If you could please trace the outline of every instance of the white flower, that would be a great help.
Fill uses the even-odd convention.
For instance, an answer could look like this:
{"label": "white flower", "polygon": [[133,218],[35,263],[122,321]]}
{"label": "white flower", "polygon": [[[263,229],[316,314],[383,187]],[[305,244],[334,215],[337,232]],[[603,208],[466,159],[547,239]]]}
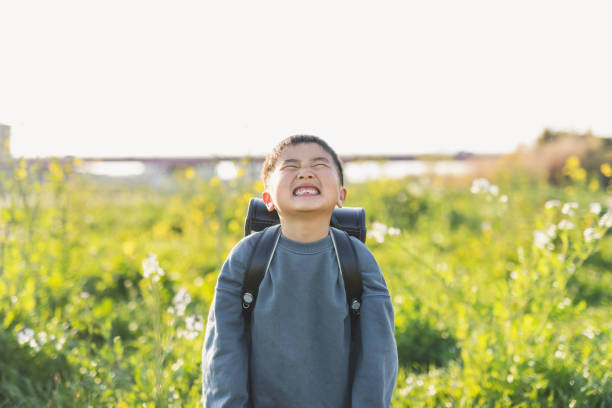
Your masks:
{"label": "white flower", "polygon": [[[35,338],[35,332],[29,328],[25,328],[21,330],[17,333],[18,344],[22,345],[27,343],[30,347],[37,351],[40,349],[39,345]],[[39,338],[46,342],[46,333],[43,332],[42,337],[39,332]]]}
{"label": "white flower", "polygon": [[32,338],[29,343],[29,346],[35,350],[35,351],[39,351],[40,350],[40,346],[39,345],[34,338]]}
{"label": "white flower", "polygon": [[574,209],[578,208],[578,203],[574,202],[568,202],[563,205],[561,212],[570,216],[574,215]]}
{"label": "white flower", "polygon": [[562,203],[558,200],[554,199],[555,200],[550,200],[545,203],[545,208],[548,209],[555,207],[559,207],[561,204]]}
{"label": "white flower", "polygon": [[608,228],[612,227],[612,210],[607,210],[607,212],[600,218],[599,225],[601,227]]}
{"label": "white flower", "polygon": [[558,306],[561,309],[563,309],[567,307],[571,304],[571,300],[567,297],[563,299],[562,302],[559,303]]}
{"label": "white flower", "polygon": [[478,178],[473,180],[470,190],[472,193],[476,194],[488,191],[490,184],[488,180],[484,178]]}
{"label": "white flower", "polygon": [[65,344],[66,340],[64,337],[60,337],[57,342],[55,347],[58,351],[62,349],[64,344]]}
{"label": "white flower", "polygon": [[590,242],[597,239],[601,238],[601,235],[593,228],[587,228],[584,232],[584,237],[586,242]]}
{"label": "white flower", "polygon": [[38,343],[40,343],[42,345],[46,344],[47,340],[47,336],[46,332],[39,332],[37,335]]}
{"label": "white flower", "polygon": [[191,298],[187,290],[182,287],[175,296],[172,302],[176,309],[177,316],[182,316],[184,313],[188,304],[191,302]]}
{"label": "white flower", "polygon": [[508,196],[504,194],[504,195],[501,196],[499,201],[503,203],[507,203],[508,201]]}
{"label": "white flower", "polygon": [[172,371],[176,371],[181,367],[183,366],[184,362],[183,360],[179,358],[171,367]]}
{"label": "white flower", "polygon": [[148,253],[147,258],[142,261],[143,273],[144,278],[148,278],[152,276],[153,281],[158,281],[160,276],[164,276],[164,271],[160,267],[158,263],[157,256],[153,253]]}
{"label": "white flower", "polygon": [[551,225],[550,225],[546,232],[546,233],[549,237],[554,238],[556,235],[557,230],[557,226],[553,224]]}
{"label": "white flower", "polygon": [[198,332],[179,329],[177,332],[177,336],[180,338],[185,338],[189,340],[193,340],[194,339],[198,336]]}
{"label": "white flower", "polygon": [[201,316],[191,315],[192,316],[187,316],[185,319],[186,326],[188,330],[201,332],[204,328],[203,323],[203,319]]}
{"label": "white flower", "polygon": [[571,221],[564,219],[560,221],[558,225],[558,228],[562,230],[572,229],[574,228],[574,224]]}
{"label": "white flower", "polygon": [[29,328],[27,328],[20,330],[17,334],[18,344],[22,345],[29,342],[33,339],[34,335],[35,334],[33,330]]}
{"label": "white flower", "polygon": [[392,227],[390,227],[388,231],[388,234],[391,235],[400,235],[400,229]]}
{"label": "white flower", "polygon": [[588,328],[584,330],[582,334],[587,337],[587,338],[592,339],[595,337],[595,332],[594,332],[592,327],[588,326],[590,327],[586,327]]}
{"label": "white flower", "polygon": [[550,237],[546,234],[541,231],[537,230],[533,232],[534,238],[534,245],[535,245],[539,248],[543,249],[547,247],[547,246],[550,242]]}
{"label": "white flower", "polygon": [[380,243],[384,242],[384,236],[388,234],[389,235],[399,235],[401,231],[397,228],[389,227],[383,223],[381,223],[376,221],[372,223],[372,228],[367,232],[368,236],[373,237],[376,241]]}
{"label": "white flower", "polygon": [[590,202],[590,212],[595,214],[598,215],[601,211],[602,207],[600,203],[596,202],[592,202],[591,204]]}
{"label": "white flower", "polygon": [[379,231],[383,234],[386,234],[387,232],[388,227],[384,224],[379,222],[374,221],[372,225],[372,229],[375,231]]}
{"label": "white flower", "polygon": [[[473,180],[470,191],[475,194],[484,193],[488,193],[496,197],[499,193],[499,187],[495,185],[490,183],[487,179],[483,178],[478,178]],[[490,197],[487,198],[490,199]]]}
{"label": "white flower", "polygon": [[186,317],[185,320],[186,325],[186,329],[178,329],[177,334],[179,338],[185,338],[189,340],[193,340],[198,336],[199,332],[203,331],[204,328],[203,319],[201,316],[192,315]]}

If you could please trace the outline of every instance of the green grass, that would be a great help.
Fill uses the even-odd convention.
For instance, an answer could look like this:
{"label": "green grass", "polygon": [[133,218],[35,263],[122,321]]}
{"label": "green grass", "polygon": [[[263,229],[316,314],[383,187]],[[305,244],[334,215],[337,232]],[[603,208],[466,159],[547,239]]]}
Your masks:
{"label": "green grass", "polygon": [[[400,235],[386,235],[381,243],[371,235],[366,242],[379,262],[394,301],[400,369],[392,407],[612,407],[611,336],[612,233],[597,226],[601,238],[587,242],[582,231],[597,224],[606,209],[607,193],[576,183],[568,188],[556,187],[518,171],[506,171],[490,182],[498,185],[499,193],[470,193],[470,179],[430,179],[383,180],[348,186],[348,206],[365,207],[370,230],[378,222],[401,230]],[[147,186],[92,179],[73,172],[70,165],[55,163],[49,172],[16,164],[0,177],[2,199],[0,233],[0,407],[198,406],[201,392],[200,364],[203,330],[218,271],[229,250],[240,239],[249,197],[260,195],[261,185],[243,178],[228,183],[212,180],[187,179],[177,171],[173,191],[156,191]],[[548,249],[534,246],[534,230],[543,231],[564,219],[571,220],[575,228],[555,232]],[[165,274],[158,280],[144,277],[142,261],[153,252]],[[560,207],[545,208],[546,201],[578,202],[574,216],[563,215]],[[182,287],[191,295],[183,313],[175,297]],[[602,202],[601,214],[589,213],[590,202]]]}

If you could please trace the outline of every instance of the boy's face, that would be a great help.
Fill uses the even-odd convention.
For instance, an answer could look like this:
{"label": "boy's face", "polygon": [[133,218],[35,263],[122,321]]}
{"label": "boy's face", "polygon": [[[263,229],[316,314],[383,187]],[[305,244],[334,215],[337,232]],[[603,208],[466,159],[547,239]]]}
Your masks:
{"label": "boy's face", "polygon": [[279,156],[275,169],[270,175],[267,187],[262,196],[263,200],[267,206],[269,211],[276,209],[280,216],[288,216],[314,212],[331,214],[336,205],[340,208],[346,197],[346,189],[340,186],[339,176],[332,158],[321,146],[315,143],[302,143],[289,146]]}

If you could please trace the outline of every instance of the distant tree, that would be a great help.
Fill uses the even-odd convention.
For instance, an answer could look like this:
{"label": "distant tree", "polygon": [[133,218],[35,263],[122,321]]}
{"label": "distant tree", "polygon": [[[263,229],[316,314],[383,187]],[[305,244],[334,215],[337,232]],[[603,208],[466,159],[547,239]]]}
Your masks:
{"label": "distant tree", "polygon": [[575,156],[580,160],[580,166],[586,170],[587,174],[593,175],[597,174],[601,185],[606,186],[611,178],[600,170],[605,163],[612,164],[612,138],[600,137],[596,136],[590,130],[584,133],[580,133],[572,131],[558,131],[546,128],[538,138],[534,146],[518,153],[518,157],[524,166],[545,175],[550,183],[558,185],[563,183],[567,178],[563,170],[568,158]]}

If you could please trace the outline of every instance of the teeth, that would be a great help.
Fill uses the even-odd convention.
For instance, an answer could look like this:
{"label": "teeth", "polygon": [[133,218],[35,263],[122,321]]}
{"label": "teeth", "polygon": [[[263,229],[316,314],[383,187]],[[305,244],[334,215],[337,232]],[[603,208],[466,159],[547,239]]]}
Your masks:
{"label": "teeth", "polygon": [[298,188],[295,192],[294,194],[297,196],[305,194],[318,194],[318,192],[316,189],[312,188]]}

